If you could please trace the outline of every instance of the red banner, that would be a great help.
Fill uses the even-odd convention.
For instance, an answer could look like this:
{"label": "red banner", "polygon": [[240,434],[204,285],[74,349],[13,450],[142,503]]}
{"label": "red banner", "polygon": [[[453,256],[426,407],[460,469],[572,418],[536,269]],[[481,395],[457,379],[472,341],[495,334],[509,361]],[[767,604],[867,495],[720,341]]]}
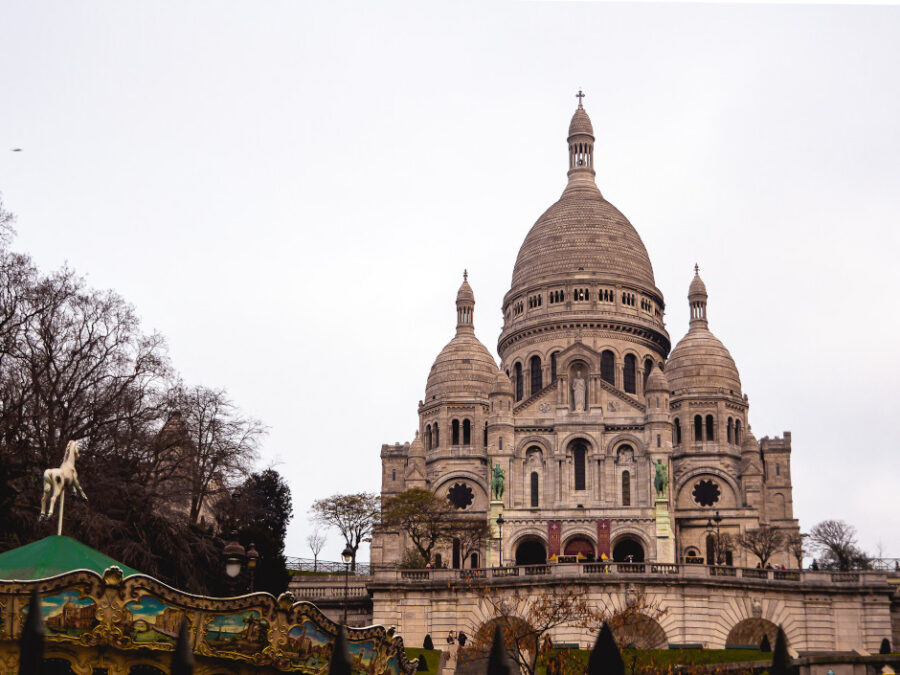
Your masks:
{"label": "red banner", "polygon": [[560,555],[561,543],[561,521],[548,521],[548,558]]}
{"label": "red banner", "polygon": [[611,558],[610,543],[610,520],[597,520],[597,557],[599,561],[604,554],[607,559]]}

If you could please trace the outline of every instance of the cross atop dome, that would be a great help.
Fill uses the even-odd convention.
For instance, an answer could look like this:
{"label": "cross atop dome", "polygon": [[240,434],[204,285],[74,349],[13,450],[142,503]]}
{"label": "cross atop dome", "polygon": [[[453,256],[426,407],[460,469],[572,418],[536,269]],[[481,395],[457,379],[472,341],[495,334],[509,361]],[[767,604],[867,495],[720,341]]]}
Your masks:
{"label": "cross atop dome", "polygon": [[579,108],[583,109],[582,100],[586,95],[584,94],[580,88],[579,89],[579,90],[575,97],[579,99],[578,109]]}
{"label": "cross atop dome", "polygon": [[694,269],[695,271],[695,276],[699,276],[699,267],[698,263],[695,263]]}

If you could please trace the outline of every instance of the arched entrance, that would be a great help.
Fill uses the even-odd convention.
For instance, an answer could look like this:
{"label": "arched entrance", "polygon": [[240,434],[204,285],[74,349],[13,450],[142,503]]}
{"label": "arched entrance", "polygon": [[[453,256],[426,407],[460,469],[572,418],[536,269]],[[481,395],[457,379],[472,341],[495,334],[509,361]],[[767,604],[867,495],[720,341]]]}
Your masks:
{"label": "arched entrance", "polygon": [[634,649],[668,649],[668,641],[665,631],[657,621],[644,614],[633,614],[625,612],[612,620],[610,628],[618,644],[625,648]]}
{"label": "arched entrance", "polygon": [[630,537],[626,537],[619,540],[615,545],[613,549],[613,560],[616,562],[644,562],[644,551],[642,545],[637,540]]}
{"label": "arched entrance", "polygon": [[739,622],[730,631],[726,639],[726,647],[738,647],[755,649],[759,648],[764,635],[768,637],[770,646],[774,647],[777,635],[778,628],[773,622],[760,618],[751,618]]}
{"label": "arched entrance", "polygon": [[530,565],[545,564],[547,556],[546,552],[546,548],[541,540],[533,539],[526,539],[517,546],[515,554],[516,565]]}
{"label": "arched entrance", "polygon": [[594,545],[590,540],[585,537],[574,537],[565,544],[563,556],[576,556],[580,554],[589,560],[593,560],[595,556],[595,550]]}

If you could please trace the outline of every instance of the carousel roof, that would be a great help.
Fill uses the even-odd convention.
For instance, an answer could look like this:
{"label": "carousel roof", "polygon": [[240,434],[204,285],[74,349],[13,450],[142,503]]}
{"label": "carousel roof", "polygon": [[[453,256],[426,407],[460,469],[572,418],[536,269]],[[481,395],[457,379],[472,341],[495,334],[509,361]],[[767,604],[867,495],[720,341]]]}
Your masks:
{"label": "carousel roof", "polygon": [[125,577],[141,573],[67,536],[49,536],[40,540],[0,554],[0,579],[23,581],[49,578],[72,571],[86,569],[102,575],[107,568],[113,565],[120,567]]}

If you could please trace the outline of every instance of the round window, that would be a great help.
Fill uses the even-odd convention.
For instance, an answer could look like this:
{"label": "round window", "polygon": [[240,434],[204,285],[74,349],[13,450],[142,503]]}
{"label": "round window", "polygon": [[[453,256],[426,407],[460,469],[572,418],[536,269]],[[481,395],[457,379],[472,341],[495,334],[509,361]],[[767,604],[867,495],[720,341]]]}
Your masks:
{"label": "round window", "polygon": [[713,480],[701,480],[695,484],[692,494],[696,503],[702,506],[711,506],[718,502],[721,492],[719,487]]}
{"label": "round window", "polygon": [[456,483],[449,489],[448,498],[453,505],[458,509],[464,509],[471,505],[474,500],[474,495],[472,489],[464,483]]}

